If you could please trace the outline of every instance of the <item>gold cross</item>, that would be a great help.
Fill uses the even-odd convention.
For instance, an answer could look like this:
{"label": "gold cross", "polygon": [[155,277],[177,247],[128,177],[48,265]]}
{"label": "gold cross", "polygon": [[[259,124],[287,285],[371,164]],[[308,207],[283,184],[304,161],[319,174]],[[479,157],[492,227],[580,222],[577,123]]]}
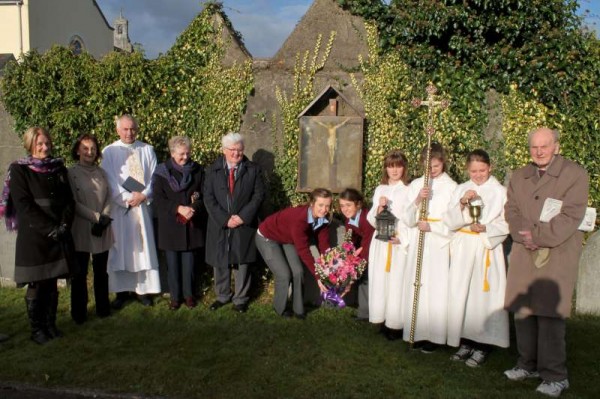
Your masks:
{"label": "gold cross", "polygon": [[435,128],[433,122],[434,111],[437,107],[441,110],[446,109],[449,105],[449,101],[445,99],[443,100],[436,100],[437,87],[430,82],[429,83],[426,89],[427,95],[427,100],[422,100],[416,98],[412,100],[412,105],[415,107],[424,106],[428,106],[428,120],[426,130],[428,135],[431,136],[435,133]]}

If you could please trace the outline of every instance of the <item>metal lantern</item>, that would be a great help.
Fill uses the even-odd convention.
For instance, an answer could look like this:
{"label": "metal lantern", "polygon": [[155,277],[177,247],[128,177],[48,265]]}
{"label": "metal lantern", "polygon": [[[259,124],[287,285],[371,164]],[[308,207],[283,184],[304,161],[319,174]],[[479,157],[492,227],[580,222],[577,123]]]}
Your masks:
{"label": "metal lantern", "polygon": [[376,224],[377,234],[375,238],[384,241],[388,241],[395,236],[395,226],[397,218],[389,211],[387,205],[385,205],[380,213],[376,217]]}

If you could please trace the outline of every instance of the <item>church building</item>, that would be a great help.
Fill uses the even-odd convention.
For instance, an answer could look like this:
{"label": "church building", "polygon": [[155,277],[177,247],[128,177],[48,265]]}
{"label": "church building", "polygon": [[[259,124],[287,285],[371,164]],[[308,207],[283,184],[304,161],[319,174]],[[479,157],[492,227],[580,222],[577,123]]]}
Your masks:
{"label": "church building", "polygon": [[69,46],[74,53],[87,52],[96,58],[100,58],[114,50],[132,52],[132,47],[127,33],[128,25],[127,20],[120,16],[115,22],[115,28],[111,27],[100,8],[95,0],[0,0],[0,54],[12,54],[17,60],[23,54],[34,49],[42,53],[48,50],[54,45]]}

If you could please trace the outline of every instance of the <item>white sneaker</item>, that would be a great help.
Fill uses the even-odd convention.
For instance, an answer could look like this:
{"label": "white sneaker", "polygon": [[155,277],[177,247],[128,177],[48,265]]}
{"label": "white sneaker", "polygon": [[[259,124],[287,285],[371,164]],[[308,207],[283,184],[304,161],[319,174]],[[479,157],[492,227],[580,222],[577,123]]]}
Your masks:
{"label": "white sneaker", "polygon": [[521,381],[527,379],[535,378],[539,378],[539,373],[536,371],[528,371],[517,366],[516,366],[511,369],[504,372],[504,374],[509,380],[514,381]]}
{"label": "white sneaker", "polygon": [[460,347],[456,353],[450,357],[450,360],[455,361],[463,361],[469,358],[474,350],[469,346],[464,344],[460,346]]}
{"label": "white sneaker", "polygon": [[537,387],[536,392],[552,397],[559,397],[563,391],[569,388],[569,384],[568,379],[566,379],[559,381],[544,381]]}
{"label": "white sneaker", "polygon": [[473,351],[470,357],[466,360],[465,364],[470,367],[474,367],[472,368],[478,367],[485,362],[488,353],[484,351],[480,350],[473,350]]}

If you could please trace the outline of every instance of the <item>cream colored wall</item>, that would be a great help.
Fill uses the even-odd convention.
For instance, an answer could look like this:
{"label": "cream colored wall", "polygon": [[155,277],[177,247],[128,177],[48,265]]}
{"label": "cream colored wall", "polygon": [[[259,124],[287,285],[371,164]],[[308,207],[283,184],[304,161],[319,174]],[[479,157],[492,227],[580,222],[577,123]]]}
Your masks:
{"label": "cream colored wall", "polygon": [[[113,50],[113,30],[106,22],[100,11],[96,7],[93,0],[25,0],[21,10],[21,14],[23,37],[23,53],[35,48],[42,53],[55,44],[68,46],[73,36],[78,36],[83,40],[85,49],[95,57],[100,58]],[[17,59],[20,53],[19,48],[19,24],[18,7],[14,5],[1,5],[0,10],[0,53],[13,53]]]}
{"label": "cream colored wall", "polygon": [[[21,23],[21,28],[19,25],[19,7],[13,4],[0,6],[0,53],[12,53],[17,59],[21,51],[21,45],[24,53],[30,50],[29,41],[29,35],[28,22],[29,18],[28,7],[29,0],[25,0],[21,8],[21,13],[20,17]],[[22,36],[20,39],[19,30],[22,29]]]}
{"label": "cream colored wall", "polygon": [[85,50],[98,59],[113,50],[113,31],[107,24],[92,0],[29,0],[30,4],[29,18],[31,46],[41,52],[48,50],[54,44],[58,44],[68,46],[72,37],[76,35],[83,39]]}

